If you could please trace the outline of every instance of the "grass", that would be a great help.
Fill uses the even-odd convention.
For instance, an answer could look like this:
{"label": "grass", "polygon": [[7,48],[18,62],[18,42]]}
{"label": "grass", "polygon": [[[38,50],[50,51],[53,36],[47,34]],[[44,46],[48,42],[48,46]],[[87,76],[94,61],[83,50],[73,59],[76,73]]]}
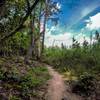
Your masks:
{"label": "grass", "polygon": [[[41,96],[39,95],[38,95],[40,91],[45,92],[40,88],[44,88],[43,87],[46,83],[49,78],[50,78],[47,68],[41,65],[42,66],[35,66],[35,68],[33,63],[30,63],[32,64],[30,65],[34,67],[30,67],[29,65],[25,65],[22,61],[18,60],[20,61],[16,63],[16,58],[13,62],[12,58],[8,59],[9,58],[1,58],[0,61],[1,62],[0,65],[1,66],[0,69],[0,87],[1,87],[4,89],[1,91],[6,91],[11,94],[8,95],[6,92],[3,93],[7,96],[5,97],[11,98],[8,100],[15,100],[28,99],[28,100],[31,98],[29,97],[34,98],[43,98],[38,96]],[[4,98],[2,95],[2,99]],[[19,98],[21,99],[18,99]]]}
{"label": "grass", "polygon": [[[91,50],[89,47],[86,49],[82,48],[84,47],[78,48],[67,49],[65,48],[52,47],[45,49],[44,63],[45,62],[51,65],[62,74],[63,74],[64,78],[67,83],[70,83],[72,91],[75,93],[78,93],[78,95],[85,96],[87,98],[92,95],[95,95],[95,100],[97,95],[100,91],[100,89],[97,88],[100,87],[100,84],[98,84],[100,81],[100,52],[100,48],[95,48],[94,46]],[[94,98],[90,99],[92,100],[92,99],[94,100]],[[87,92],[84,92],[85,91]]]}
{"label": "grass", "polygon": [[91,51],[88,47],[87,50],[84,50],[84,48],[80,48],[68,49],[64,48],[64,49],[56,47],[51,47],[53,48],[48,48],[45,50],[45,54],[44,61],[45,62],[51,65],[52,65],[61,72],[66,72],[66,71],[68,72],[69,71],[77,75],[78,76],[79,76],[85,72],[88,72],[92,74],[96,74],[100,72],[100,48],[93,48]]}

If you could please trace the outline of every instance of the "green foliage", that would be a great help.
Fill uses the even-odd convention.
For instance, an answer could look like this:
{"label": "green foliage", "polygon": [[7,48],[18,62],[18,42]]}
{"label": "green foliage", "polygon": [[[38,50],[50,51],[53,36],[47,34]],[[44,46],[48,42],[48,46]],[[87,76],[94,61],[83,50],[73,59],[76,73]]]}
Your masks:
{"label": "green foliage", "polygon": [[98,91],[97,87],[100,87],[100,84],[98,84],[100,80],[100,62],[100,45],[96,44],[91,46],[91,49],[90,46],[86,45],[88,43],[86,43],[84,47],[77,47],[66,49],[68,48],[62,48],[54,47],[45,49],[44,59],[44,63],[45,62],[54,66],[54,68],[55,68],[64,75],[64,79],[65,79],[68,85],[68,82],[70,82],[72,89],[73,92],[78,94],[79,95],[87,97],[91,97],[92,99],[90,100],[94,100],[95,99],[90,96],[98,96],[96,95],[100,92],[100,88]]}
{"label": "green foliage", "polygon": [[4,56],[5,55],[6,56],[17,55],[21,54],[19,55],[25,55],[28,47],[29,45],[29,41],[30,43],[29,37],[27,33],[25,35],[24,31],[23,33],[21,32],[17,32],[14,36],[5,41],[1,44],[0,45],[1,49],[0,47],[0,55]]}
{"label": "green foliage", "polygon": [[37,88],[45,83],[49,78],[48,72],[46,68],[42,67],[36,67],[38,68],[33,68],[28,71],[26,75],[21,78],[21,81],[20,86],[22,91],[22,95],[25,96],[33,95],[32,90],[32,89]]}
{"label": "green foliage", "polygon": [[10,100],[22,100],[18,97],[13,95],[11,95],[9,99]]}
{"label": "green foliage", "polygon": [[3,72],[0,68],[0,80],[2,80],[4,78],[3,73]]}
{"label": "green foliage", "polygon": [[37,89],[42,85],[45,84],[45,83],[50,77],[48,73],[48,72],[47,68],[43,67],[36,67],[31,69],[30,69],[26,75],[22,77],[22,82],[20,83],[21,89],[23,92],[22,93],[24,94],[22,94],[24,97],[29,96],[34,96],[32,97],[39,95],[39,94],[35,92],[35,93],[31,91],[34,91],[34,88]]}
{"label": "green foliage", "polygon": [[57,47],[53,47],[51,48],[46,48],[45,51],[44,58],[44,62],[45,62],[52,65],[56,68],[61,72],[65,72],[69,70],[73,72],[74,74],[75,75],[79,77],[79,76],[85,72],[88,72],[94,74],[97,72],[98,74],[100,71],[100,65],[99,67],[100,63],[100,49],[98,48],[94,48],[94,46],[91,50],[91,48],[82,48],[84,47],[79,48],[75,48],[65,49],[67,48],[62,49]]}
{"label": "green foliage", "polygon": [[[20,62],[17,61],[17,66],[16,64],[16,60],[18,59],[13,58],[12,60],[9,56],[9,58],[4,58],[6,59],[1,58],[0,61],[4,63],[2,63],[1,62],[0,72],[0,87],[3,87],[3,90],[6,90],[10,92],[10,90],[16,90],[13,92],[11,92],[9,96],[10,100],[22,100],[22,98],[25,99],[29,99],[30,97],[34,98],[34,96],[38,96],[37,97],[40,95],[37,95],[39,91],[39,88],[46,83],[46,82],[50,77],[48,73],[48,71],[46,67],[35,67],[31,65],[33,67],[30,67],[26,65],[21,61],[22,62],[18,61]],[[21,59],[23,58],[19,58],[19,60]],[[4,62],[3,61],[4,59]]]}
{"label": "green foliage", "polygon": [[85,74],[81,75],[78,81],[72,85],[72,91],[75,93],[79,94],[83,96],[89,96],[93,94],[95,92],[96,88],[96,80],[94,76],[87,73],[83,73]]}

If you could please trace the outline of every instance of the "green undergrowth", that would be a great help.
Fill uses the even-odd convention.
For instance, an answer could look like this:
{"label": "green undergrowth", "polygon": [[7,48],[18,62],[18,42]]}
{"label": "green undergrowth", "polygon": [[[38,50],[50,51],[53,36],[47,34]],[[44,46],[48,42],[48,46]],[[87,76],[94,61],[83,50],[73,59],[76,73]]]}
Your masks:
{"label": "green undergrowth", "polygon": [[95,100],[100,94],[97,93],[100,93],[100,48],[91,48],[93,49],[87,48],[75,48],[69,49],[56,47],[52,47],[50,48],[45,49],[44,59],[44,63],[45,62],[53,66],[57,70],[61,73],[63,74],[64,78],[66,83],[70,83],[71,89],[72,87],[73,92],[79,94],[79,95],[87,97],[95,95],[94,96],[96,97],[92,98],[91,99],[91,100]]}
{"label": "green undergrowth", "polygon": [[[50,77],[48,73],[48,72],[47,68],[42,65],[40,66],[36,66],[36,63],[34,67],[34,62],[30,62],[32,63],[29,65],[25,65],[23,61],[22,62],[22,58],[17,59],[15,58],[0,58],[0,88],[1,86],[0,91],[1,91],[0,95],[0,98],[2,98],[2,100],[5,98],[9,100],[31,100],[29,99],[33,98],[37,100],[41,100],[41,99],[43,95],[44,92],[45,94],[45,87],[44,89],[42,88],[46,86],[45,85],[45,84]],[[4,93],[5,95],[5,96],[3,95]],[[31,68],[30,66],[31,64]]]}
{"label": "green undergrowth", "polygon": [[44,62],[49,63],[47,64],[53,65],[55,69],[56,69],[60,72],[65,73],[69,72],[69,73],[78,77],[86,72],[97,76],[98,74],[99,76],[100,70],[100,48],[96,48],[92,50],[88,48],[89,49],[79,48],[68,49],[64,48],[64,49],[57,47],[51,47],[53,48],[49,48],[45,49],[44,58]]}

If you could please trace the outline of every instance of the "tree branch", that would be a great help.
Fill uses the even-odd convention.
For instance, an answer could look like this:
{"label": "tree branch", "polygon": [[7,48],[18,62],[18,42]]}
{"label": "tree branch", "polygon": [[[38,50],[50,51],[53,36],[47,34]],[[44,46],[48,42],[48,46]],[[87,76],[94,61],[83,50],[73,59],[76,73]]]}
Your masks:
{"label": "tree branch", "polygon": [[24,23],[27,19],[29,15],[30,15],[32,11],[36,6],[40,0],[35,0],[34,4],[33,4],[27,12],[25,16],[22,20],[20,24],[18,25],[20,26],[18,26],[13,30],[5,36],[0,39],[0,43],[1,42],[6,39],[12,36],[18,31],[21,29],[22,29],[22,27]]}
{"label": "tree branch", "polygon": [[30,8],[30,4],[29,0],[26,0],[27,6],[27,10],[31,9]]}

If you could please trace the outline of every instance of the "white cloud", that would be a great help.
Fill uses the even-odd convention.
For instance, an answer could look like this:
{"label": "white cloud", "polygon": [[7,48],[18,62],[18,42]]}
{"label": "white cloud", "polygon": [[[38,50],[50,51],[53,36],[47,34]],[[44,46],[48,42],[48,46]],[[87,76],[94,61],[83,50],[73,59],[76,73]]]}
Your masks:
{"label": "white cloud", "polygon": [[97,14],[89,18],[90,19],[85,21],[87,22],[86,28],[88,28],[90,30],[99,29],[100,27],[100,13],[97,13]]}
{"label": "white cloud", "polygon": [[[78,13],[77,14],[73,14],[71,17],[72,21],[71,19],[71,22],[69,26],[69,30],[72,26],[73,28],[73,25],[78,24],[76,23],[80,22],[80,20],[81,20],[89,14],[93,12],[98,6],[97,3],[96,5],[92,5],[81,8],[80,8]],[[73,22],[73,20],[74,20],[74,21]]]}
{"label": "white cloud", "polygon": [[82,18],[84,16],[85,16],[93,10],[93,7],[92,9],[90,8],[84,8],[81,13]]}
{"label": "white cloud", "polygon": [[[61,47],[62,42],[66,47],[68,47],[72,45],[72,38],[75,33],[67,32],[66,31],[63,35],[63,33],[55,35],[50,33],[52,33],[52,30],[59,30],[57,29],[61,30],[60,27],[52,26],[51,29],[47,29],[46,31],[45,40],[45,45],[48,47],[53,46],[57,46]],[[76,41],[77,39],[79,43],[80,42],[81,46],[84,40],[84,36],[86,41],[87,40],[89,42],[90,42],[90,38],[88,37],[84,34],[80,33],[81,34],[75,35]]]}
{"label": "white cloud", "polygon": [[60,47],[62,43],[67,46],[70,46],[72,43],[72,34],[67,32],[65,33],[61,33],[56,35],[52,34],[51,35],[52,31],[59,30],[60,33],[60,29],[61,30],[59,26],[52,26],[51,29],[46,29],[45,42],[45,44],[47,47],[52,46],[59,46]]}
{"label": "white cloud", "polygon": [[61,4],[57,3],[57,6],[56,4],[57,9],[61,9]]}
{"label": "white cloud", "polygon": [[49,33],[47,33],[45,37],[45,45],[48,46],[59,46],[60,47],[62,43],[67,46],[70,46],[72,43],[72,37],[71,33],[57,34],[59,35],[53,35]]}
{"label": "white cloud", "polygon": [[89,44],[90,42],[90,37],[88,37],[84,34],[81,33],[76,36],[76,41],[77,39],[81,46],[82,45],[84,41],[84,37],[85,39]]}
{"label": "white cloud", "polygon": [[59,12],[57,11],[61,9],[61,4],[59,3],[57,3],[54,8],[53,6],[51,10],[53,12]]}

